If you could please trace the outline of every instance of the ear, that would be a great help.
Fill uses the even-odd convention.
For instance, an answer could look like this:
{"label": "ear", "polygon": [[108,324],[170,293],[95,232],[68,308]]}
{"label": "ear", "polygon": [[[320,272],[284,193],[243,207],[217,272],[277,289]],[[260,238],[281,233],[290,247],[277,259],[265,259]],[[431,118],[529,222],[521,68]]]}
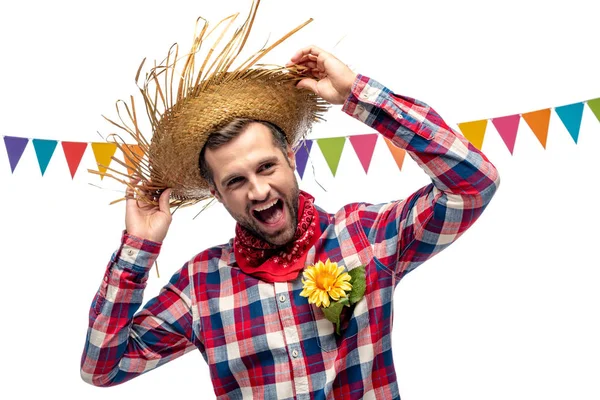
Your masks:
{"label": "ear", "polygon": [[213,184],[209,185],[209,190],[212,196],[213,196],[221,203],[222,203],[222,199],[220,194],[219,192]]}
{"label": "ear", "polygon": [[287,156],[290,163],[291,168],[295,170],[296,165],[295,162],[295,154],[290,145],[288,143],[287,150]]}

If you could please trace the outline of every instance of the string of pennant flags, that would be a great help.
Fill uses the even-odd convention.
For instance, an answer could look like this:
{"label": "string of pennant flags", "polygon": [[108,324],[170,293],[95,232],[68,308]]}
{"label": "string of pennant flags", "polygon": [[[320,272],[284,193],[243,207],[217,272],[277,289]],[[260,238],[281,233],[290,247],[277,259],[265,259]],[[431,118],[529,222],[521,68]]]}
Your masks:
{"label": "string of pennant flags", "polygon": [[[525,121],[545,150],[551,114],[553,109],[576,144],[577,144],[585,103],[600,122],[600,98],[595,99],[523,113],[473,121],[458,123],[459,128],[464,136],[478,149],[482,148],[489,120],[491,121],[510,153],[513,154],[520,121]],[[82,142],[7,136],[3,136],[4,142],[11,170],[13,174],[29,142],[33,145],[40,170],[43,176],[60,142],[72,179],[73,179],[88,148],[92,149],[99,170],[102,174],[110,164],[117,149],[116,143],[106,142]],[[296,169],[302,180],[307,162],[315,142],[323,155],[333,175],[335,177],[346,141],[349,141],[366,173],[369,168],[377,141],[383,139],[398,167],[401,171],[405,156],[405,151],[395,146],[386,138],[376,133],[305,140],[296,149]],[[126,145],[125,151],[141,155],[141,149],[136,145]],[[130,157],[123,157],[127,164]]]}

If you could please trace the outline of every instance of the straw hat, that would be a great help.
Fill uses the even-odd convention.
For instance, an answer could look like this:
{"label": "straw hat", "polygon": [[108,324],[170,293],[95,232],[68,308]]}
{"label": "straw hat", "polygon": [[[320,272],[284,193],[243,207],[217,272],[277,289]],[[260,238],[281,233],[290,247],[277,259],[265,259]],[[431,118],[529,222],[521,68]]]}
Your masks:
{"label": "straw hat", "polygon": [[[211,197],[208,184],[199,174],[199,154],[209,135],[238,117],[271,122],[285,133],[288,142],[293,148],[308,133],[313,122],[320,120],[327,107],[327,103],[308,89],[297,89],[296,84],[303,76],[301,66],[288,67],[261,65],[257,62],[271,50],[311,21],[309,20],[288,33],[269,47],[261,49],[237,66],[233,66],[249,35],[260,0],[253,2],[249,15],[243,24],[225,41],[238,14],[227,17],[210,30],[207,20],[199,18],[192,48],[186,56],[179,60],[177,44],[173,45],[164,61],[149,70],[143,86],[139,86],[152,130],[150,142],[142,135],[133,96],[128,103],[117,101],[118,122],[105,117],[110,122],[130,135],[135,140],[135,147],[125,143],[117,133],[110,136],[124,154],[124,160],[114,157],[114,161],[129,168],[127,174],[110,168],[107,173],[91,172],[113,178],[133,189],[137,199],[150,204],[157,204],[158,195],[168,188],[172,188],[170,207],[190,205]],[[199,60],[202,46],[210,46],[204,58]],[[142,61],[136,77],[137,83],[144,63]],[[140,181],[131,184],[132,178]],[[179,84],[174,92],[174,83]]]}

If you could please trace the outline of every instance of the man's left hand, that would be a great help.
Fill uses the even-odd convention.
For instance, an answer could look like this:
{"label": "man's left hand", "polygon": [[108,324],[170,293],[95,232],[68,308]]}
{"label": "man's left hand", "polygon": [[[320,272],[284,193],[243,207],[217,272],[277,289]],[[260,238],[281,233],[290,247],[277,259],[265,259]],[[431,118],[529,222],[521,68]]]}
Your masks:
{"label": "man's left hand", "polygon": [[307,78],[302,79],[298,82],[297,87],[309,89],[327,101],[332,104],[343,104],[350,94],[352,86],[356,78],[357,74],[333,55],[315,46],[309,46],[298,51],[292,56],[291,60],[286,66],[298,65],[306,67]]}

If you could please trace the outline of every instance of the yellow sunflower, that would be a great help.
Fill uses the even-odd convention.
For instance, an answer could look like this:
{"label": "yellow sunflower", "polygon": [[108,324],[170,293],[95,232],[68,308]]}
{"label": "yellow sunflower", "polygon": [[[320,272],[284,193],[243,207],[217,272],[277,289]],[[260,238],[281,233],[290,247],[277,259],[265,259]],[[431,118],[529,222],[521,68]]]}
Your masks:
{"label": "yellow sunflower", "polygon": [[330,303],[330,299],[337,301],[342,297],[347,297],[347,292],[351,291],[353,286],[349,283],[351,276],[346,272],[344,272],[344,267],[338,267],[337,263],[331,262],[329,259],[324,263],[320,261],[313,266],[308,267],[302,274],[306,280],[302,280],[304,286],[300,296],[307,297],[309,303],[313,303],[318,307],[329,307]]}

